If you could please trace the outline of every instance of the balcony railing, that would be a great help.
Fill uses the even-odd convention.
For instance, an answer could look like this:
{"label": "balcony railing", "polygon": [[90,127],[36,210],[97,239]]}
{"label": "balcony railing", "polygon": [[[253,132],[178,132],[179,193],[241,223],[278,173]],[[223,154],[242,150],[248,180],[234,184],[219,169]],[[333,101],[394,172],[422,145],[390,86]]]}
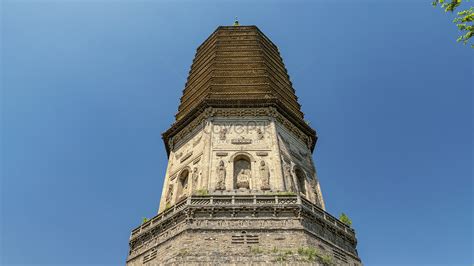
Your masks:
{"label": "balcony railing", "polygon": [[314,215],[322,219],[349,234],[355,235],[354,230],[331,215],[319,207],[302,197],[295,195],[220,195],[211,195],[201,196],[193,195],[182,200],[133,230],[130,239],[134,238],[142,233],[147,231],[155,225],[159,224],[180,211],[189,207],[202,207],[225,206],[256,206],[273,206],[277,207],[288,206],[300,206]]}

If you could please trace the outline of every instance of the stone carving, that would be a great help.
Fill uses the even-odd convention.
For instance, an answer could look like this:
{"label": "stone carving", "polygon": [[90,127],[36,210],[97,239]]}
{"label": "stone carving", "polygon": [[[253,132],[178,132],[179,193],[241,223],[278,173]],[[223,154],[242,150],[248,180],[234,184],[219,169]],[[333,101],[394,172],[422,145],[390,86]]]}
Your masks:
{"label": "stone carving", "polygon": [[166,197],[166,202],[167,204],[170,203],[173,196],[173,184],[170,184],[168,188],[168,191]]}
{"label": "stone carving", "polygon": [[274,118],[277,117],[278,113],[277,111],[274,107],[270,107],[265,109],[265,114],[269,116]]}
{"label": "stone carving", "polygon": [[179,181],[178,188],[178,194],[177,194],[179,198],[178,200],[180,200],[187,196],[188,194],[188,186],[189,182],[188,179],[189,175],[189,171],[186,169],[181,172],[179,177],[178,180]]}
{"label": "stone carving", "polygon": [[285,181],[287,185],[287,190],[292,191],[290,192],[295,192],[295,186],[293,180],[292,174],[291,172],[291,168],[290,164],[287,163],[283,161],[284,169],[284,175]]}
{"label": "stone carving", "polygon": [[192,179],[194,189],[198,188],[197,187],[198,177],[199,177],[198,168],[196,167],[193,168]]}
{"label": "stone carving", "polygon": [[320,197],[319,196],[317,182],[315,179],[313,179],[310,181],[310,185],[313,193],[314,193],[315,197],[315,201],[316,205],[319,205],[317,206],[321,207]]}
{"label": "stone carving", "polygon": [[170,150],[173,150],[174,148],[174,142],[173,138],[170,138],[168,141],[168,145]]}
{"label": "stone carving", "polygon": [[295,174],[297,181],[298,188],[300,193],[306,195],[306,175],[302,169],[298,167],[295,167]]}
{"label": "stone carving", "polygon": [[[183,127],[178,127],[178,124],[174,124],[165,134],[165,138],[168,139],[168,145],[172,151],[174,143],[179,143],[185,136],[193,131],[196,127],[201,126],[203,121],[207,121],[208,117],[219,116],[237,116],[241,117],[248,116],[268,116],[273,117],[284,126],[304,143],[310,144],[309,148],[313,146],[315,142],[315,139],[309,137],[301,131],[300,127],[297,127],[284,116],[279,113],[274,107],[264,108],[213,108],[209,107],[201,113],[189,124]],[[172,135],[173,140],[169,141]]]}
{"label": "stone carving", "polygon": [[264,163],[266,162],[262,160],[260,163],[260,170],[261,186],[261,190],[269,190],[270,188],[270,183],[269,185],[270,179],[270,174],[268,166]]}
{"label": "stone carving", "polygon": [[231,142],[233,144],[251,144],[252,142],[252,140],[251,139],[247,139],[242,136],[241,138],[237,139],[232,139]]}
{"label": "stone carving", "polygon": [[316,198],[317,198],[318,195],[317,190],[317,183],[315,179],[311,179],[310,184],[311,187],[314,194],[315,194]]}
{"label": "stone carving", "polygon": [[226,128],[222,128],[219,133],[219,139],[221,140],[225,140],[226,138],[227,130]]}
{"label": "stone carving", "polygon": [[247,160],[242,158],[235,161],[234,166],[235,187],[238,189],[249,189],[250,187],[251,169],[250,162]]}
{"label": "stone carving", "polygon": [[259,128],[257,128],[257,136],[259,140],[260,140],[264,139],[264,135],[263,131]]}
{"label": "stone carving", "polygon": [[216,190],[225,190],[225,185],[226,169],[224,165],[224,161],[220,160],[219,165],[217,168],[217,179]]}
{"label": "stone carving", "polygon": [[251,177],[251,174],[250,169],[241,169],[237,177],[236,187],[239,189],[243,188],[244,189],[249,189],[249,181]]}

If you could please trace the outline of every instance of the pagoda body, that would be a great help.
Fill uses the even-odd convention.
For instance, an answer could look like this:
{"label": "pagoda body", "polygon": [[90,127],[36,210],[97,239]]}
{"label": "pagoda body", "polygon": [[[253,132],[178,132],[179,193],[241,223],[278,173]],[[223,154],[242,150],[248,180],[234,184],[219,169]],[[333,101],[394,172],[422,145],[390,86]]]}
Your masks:
{"label": "pagoda body", "polygon": [[361,265],[356,248],[357,241],[354,230],[326,212],[321,190],[312,158],[312,154],[317,140],[316,132],[306,123],[295,93],[277,47],[255,26],[220,26],[197,50],[176,116],[176,121],[163,135],[169,160],[165,177],[158,215],[132,231],[127,265],[186,264],[208,264],[273,263],[277,262],[321,264],[340,264]]}

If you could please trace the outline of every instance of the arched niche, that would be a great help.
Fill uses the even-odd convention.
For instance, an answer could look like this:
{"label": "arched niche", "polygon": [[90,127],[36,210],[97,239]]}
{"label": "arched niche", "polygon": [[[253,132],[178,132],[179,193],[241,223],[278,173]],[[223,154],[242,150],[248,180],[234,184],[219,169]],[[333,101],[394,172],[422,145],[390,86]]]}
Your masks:
{"label": "arched niche", "polygon": [[299,190],[302,194],[307,195],[306,192],[306,175],[304,171],[299,167],[295,167],[295,170],[294,170],[298,187]]}
{"label": "arched niche", "polygon": [[188,191],[188,186],[190,174],[190,170],[189,168],[185,168],[179,173],[177,182],[178,184],[177,194],[178,200],[179,200],[186,196]]}
{"label": "arched niche", "polygon": [[229,163],[233,163],[234,162],[236,158],[241,157],[246,157],[252,164],[252,162],[256,162],[255,158],[249,153],[247,152],[240,151],[235,153],[230,157],[229,162]]}
{"label": "arched niche", "polygon": [[238,155],[232,157],[233,169],[233,185],[234,189],[250,189],[250,186],[252,174],[252,167],[251,158],[246,154],[238,154]]}

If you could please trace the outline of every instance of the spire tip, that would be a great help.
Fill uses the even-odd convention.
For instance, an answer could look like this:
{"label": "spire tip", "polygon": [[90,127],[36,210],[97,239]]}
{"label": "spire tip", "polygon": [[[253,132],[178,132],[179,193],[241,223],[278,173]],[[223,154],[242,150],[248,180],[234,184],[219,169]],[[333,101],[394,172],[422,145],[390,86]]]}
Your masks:
{"label": "spire tip", "polygon": [[239,22],[237,17],[236,16],[234,22],[233,26],[239,26]]}

